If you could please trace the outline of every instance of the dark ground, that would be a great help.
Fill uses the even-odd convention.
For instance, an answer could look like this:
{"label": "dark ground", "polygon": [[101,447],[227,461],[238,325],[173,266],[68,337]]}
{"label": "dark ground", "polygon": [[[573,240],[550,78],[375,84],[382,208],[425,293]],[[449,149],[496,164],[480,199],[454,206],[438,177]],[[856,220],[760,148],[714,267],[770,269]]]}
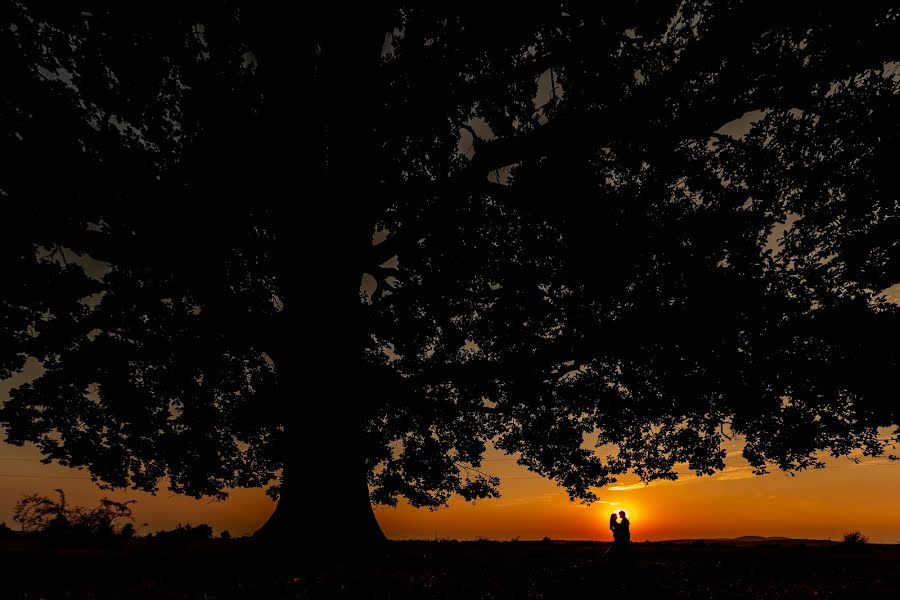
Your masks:
{"label": "dark ground", "polygon": [[900,545],[872,545],[856,548],[787,542],[702,544],[634,543],[629,557],[617,560],[603,555],[608,544],[561,542],[393,542],[376,555],[341,550],[336,561],[324,561],[320,551],[314,564],[289,553],[271,553],[243,540],[199,542],[178,545],[138,540],[112,547],[54,546],[35,540],[0,541],[0,599],[136,598],[221,599],[244,598],[401,599],[588,598],[855,598],[900,598]]}

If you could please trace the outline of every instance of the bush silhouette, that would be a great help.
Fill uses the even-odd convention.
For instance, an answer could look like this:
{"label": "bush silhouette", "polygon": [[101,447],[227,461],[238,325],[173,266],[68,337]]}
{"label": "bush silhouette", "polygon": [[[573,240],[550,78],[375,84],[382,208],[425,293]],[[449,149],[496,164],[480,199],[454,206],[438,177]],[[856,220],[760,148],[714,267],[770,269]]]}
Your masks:
{"label": "bush silhouette", "polygon": [[93,509],[79,506],[69,506],[63,489],[55,489],[59,498],[55,499],[35,493],[24,496],[15,504],[13,518],[21,527],[23,531],[39,533],[49,537],[65,537],[108,538],[123,535],[133,534],[133,526],[128,530],[129,523],[123,526],[118,526],[117,521],[133,519],[131,506],[135,501],[118,502],[102,497],[99,505]]}
{"label": "bush silhouette", "polygon": [[212,527],[207,524],[201,524],[194,526],[190,524],[178,524],[176,528],[171,530],[157,532],[154,537],[159,541],[172,542],[182,542],[208,540],[212,538]]}
{"label": "bush silhouette", "polygon": [[131,539],[135,537],[136,533],[136,529],[132,523],[125,523],[120,530],[119,535],[123,538],[127,539]]}
{"label": "bush silhouette", "polygon": [[849,546],[861,546],[867,544],[869,540],[869,538],[857,530],[855,530],[844,534],[843,538],[842,543]]}

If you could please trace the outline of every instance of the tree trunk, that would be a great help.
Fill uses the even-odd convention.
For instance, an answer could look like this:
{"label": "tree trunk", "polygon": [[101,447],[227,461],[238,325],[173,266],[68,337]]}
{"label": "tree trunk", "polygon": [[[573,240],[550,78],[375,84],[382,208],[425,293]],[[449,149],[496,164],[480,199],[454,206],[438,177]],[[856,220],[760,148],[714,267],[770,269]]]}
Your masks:
{"label": "tree trunk", "polygon": [[280,497],[273,515],[256,534],[260,539],[304,545],[314,550],[334,543],[339,546],[370,546],[386,540],[370,505],[364,431],[370,405],[366,370],[362,356],[362,341],[365,334],[363,309],[357,293],[348,292],[349,285],[340,283],[335,275],[345,270],[324,268],[317,279],[323,286],[323,292],[302,304],[304,313],[285,307],[285,330],[274,358],[278,376],[280,403],[284,410],[286,449]]}
{"label": "tree trunk", "polygon": [[316,550],[331,547],[371,547],[386,540],[370,504],[365,464],[356,444],[352,443],[354,434],[341,427],[329,427],[317,419],[311,419],[303,434],[291,434],[291,444],[299,455],[286,463],[282,479],[281,494],[273,514],[255,534],[258,539]]}
{"label": "tree trunk", "polygon": [[[271,143],[269,194],[283,202],[279,240],[283,327],[274,353],[288,444],[279,502],[271,517],[256,534],[259,539],[291,542],[314,550],[330,543],[368,546],[385,540],[369,501],[363,430],[370,411],[362,352],[367,333],[364,309],[359,296],[359,287],[373,233],[378,180],[374,165],[379,149],[373,137],[374,122],[381,107],[378,65],[389,14],[381,7],[355,10],[355,18],[346,19],[337,6],[296,15],[265,13],[259,19],[260,67],[267,82],[266,121]],[[307,22],[311,28],[298,36],[296,25]]]}

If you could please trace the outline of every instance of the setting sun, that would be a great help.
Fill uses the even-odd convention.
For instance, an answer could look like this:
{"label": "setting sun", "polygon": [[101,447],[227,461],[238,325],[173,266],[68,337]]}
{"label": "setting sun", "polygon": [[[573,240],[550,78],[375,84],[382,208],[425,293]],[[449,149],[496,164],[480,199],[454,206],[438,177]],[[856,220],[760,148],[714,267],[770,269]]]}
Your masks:
{"label": "setting sun", "polygon": [[[601,515],[605,515],[606,518],[613,514],[619,515],[617,514],[623,511],[629,520],[639,519],[640,517],[629,505],[621,504],[606,504],[601,506],[604,508],[598,509]],[[603,510],[608,510],[608,513],[604,513]]]}

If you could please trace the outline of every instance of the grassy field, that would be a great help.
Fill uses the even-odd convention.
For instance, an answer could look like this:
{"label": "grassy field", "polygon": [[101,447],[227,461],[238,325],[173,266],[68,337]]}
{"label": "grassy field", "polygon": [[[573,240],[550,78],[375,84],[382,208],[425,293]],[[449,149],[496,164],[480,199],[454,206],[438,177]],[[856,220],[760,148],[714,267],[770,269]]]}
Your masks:
{"label": "grassy field", "polygon": [[891,598],[900,598],[900,545],[870,545],[857,548],[796,542],[732,543],[633,543],[630,555],[621,559],[604,556],[607,544],[563,542],[393,542],[374,554],[345,548],[329,559],[317,552],[315,561],[305,560],[293,552],[270,553],[242,540],[167,544],[139,540],[108,547],[60,547],[29,540],[0,542],[0,599],[138,598],[219,599],[246,598],[386,599],[607,598]]}

